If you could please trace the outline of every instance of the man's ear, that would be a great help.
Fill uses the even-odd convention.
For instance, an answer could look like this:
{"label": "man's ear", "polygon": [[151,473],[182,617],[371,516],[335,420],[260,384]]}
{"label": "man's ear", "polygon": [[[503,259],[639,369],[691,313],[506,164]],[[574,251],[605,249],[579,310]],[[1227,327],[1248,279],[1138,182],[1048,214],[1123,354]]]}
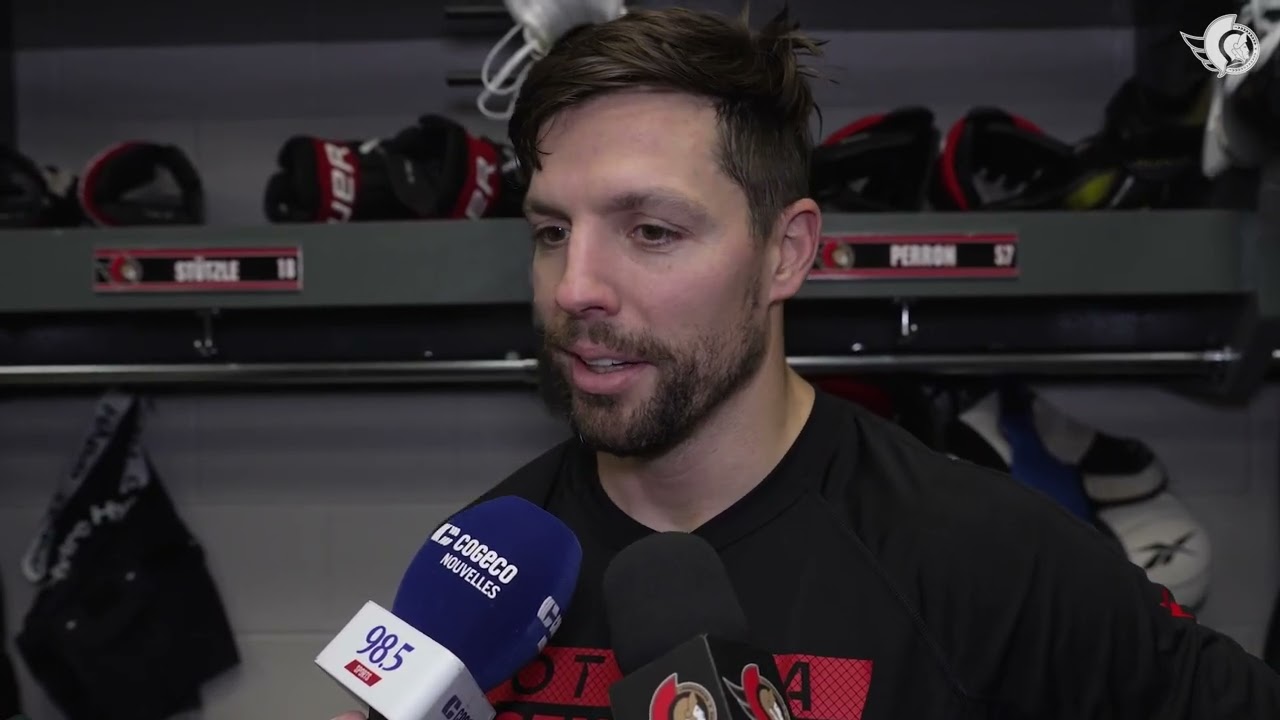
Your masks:
{"label": "man's ear", "polygon": [[771,254],[772,266],[768,269],[771,275],[770,302],[784,301],[795,295],[802,286],[815,260],[821,235],[821,210],[812,199],[805,198],[794,202],[783,210],[779,219],[778,239],[775,252]]}

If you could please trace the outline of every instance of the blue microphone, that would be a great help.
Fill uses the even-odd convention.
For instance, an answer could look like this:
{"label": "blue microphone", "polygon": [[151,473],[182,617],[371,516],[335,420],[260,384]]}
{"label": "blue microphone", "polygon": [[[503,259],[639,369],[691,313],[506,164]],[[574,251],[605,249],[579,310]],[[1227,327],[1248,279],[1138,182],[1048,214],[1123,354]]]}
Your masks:
{"label": "blue microphone", "polygon": [[568,526],[537,506],[519,497],[504,496],[463,509],[438,526],[407,567],[390,612],[369,601],[316,658],[317,664],[351,693],[387,720],[424,720],[429,717],[456,720],[492,720],[495,713],[484,695],[533,660],[556,632],[576,586],[582,555],[580,544]]}

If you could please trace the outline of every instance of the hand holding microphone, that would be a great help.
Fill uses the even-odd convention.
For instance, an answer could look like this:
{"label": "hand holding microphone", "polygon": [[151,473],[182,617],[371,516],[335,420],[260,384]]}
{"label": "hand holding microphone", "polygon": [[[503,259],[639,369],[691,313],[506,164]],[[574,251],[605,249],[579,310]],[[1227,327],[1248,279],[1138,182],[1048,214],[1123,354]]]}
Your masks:
{"label": "hand holding microphone", "polygon": [[[532,503],[516,497],[500,497],[461,511],[439,526],[419,551],[405,573],[390,612],[369,601],[316,658],[316,663],[355,697],[371,707],[370,716],[396,720],[492,720],[495,714],[484,693],[505,681],[536,656],[556,631],[575,588],[582,555],[578,540],[563,523]],[[359,713],[338,716],[343,720],[359,719]]]}

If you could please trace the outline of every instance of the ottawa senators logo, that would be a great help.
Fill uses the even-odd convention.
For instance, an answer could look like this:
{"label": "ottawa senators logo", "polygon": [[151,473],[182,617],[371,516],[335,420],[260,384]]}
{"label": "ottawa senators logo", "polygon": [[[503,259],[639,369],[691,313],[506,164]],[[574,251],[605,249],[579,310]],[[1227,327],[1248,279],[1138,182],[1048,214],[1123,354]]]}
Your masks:
{"label": "ottawa senators logo", "polygon": [[778,689],[766,678],[761,675],[757,664],[749,664],[742,669],[740,685],[735,684],[725,677],[723,681],[747,715],[755,720],[792,720],[786,703]]}
{"label": "ottawa senators logo", "polygon": [[123,254],[112,259],[108,271],[110,281],[117,283],[125,283],[130,284],[139,282],[142,278],[141,266],[130,257]]}
{"label": "ottawa senators logo", "polygon": [[659,685],[651,699],[649,720],[717,720],[715,703],[709,691],[702,685],[691,682],[677,682],[677,676],[674,672]]}

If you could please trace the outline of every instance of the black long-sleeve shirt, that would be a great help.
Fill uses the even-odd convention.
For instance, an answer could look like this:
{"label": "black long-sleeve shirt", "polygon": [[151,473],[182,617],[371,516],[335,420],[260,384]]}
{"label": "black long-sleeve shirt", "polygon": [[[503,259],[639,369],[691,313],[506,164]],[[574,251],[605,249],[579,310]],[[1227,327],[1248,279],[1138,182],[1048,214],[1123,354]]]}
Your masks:
{"label": "black long-sleeve shirt", "polygon": [[[782,462],[747,496],[694,532],[716,546],[734,582],[757,646],[775,653],[793,716],[799,720],[1001,719],[1006,720],[1274,720],[1280,717],[1280,676],[1225,635],[1200,625],[1101,533],[1007,476],[930,450],[903,430],[845,401],[820,392],[806,426]],[[545,652],[508,683],[490,693],[501,720],[601,719],[609,717],[607,689],[620,674],[611,654],[601,595],[602,571],[616,551],[651,532],[618,509],[600,488],[593,457],[575,438],[536,458],[481,498],[518,494],[557,514],[579,536],[584,552],[581,576],[563,625]]]}

